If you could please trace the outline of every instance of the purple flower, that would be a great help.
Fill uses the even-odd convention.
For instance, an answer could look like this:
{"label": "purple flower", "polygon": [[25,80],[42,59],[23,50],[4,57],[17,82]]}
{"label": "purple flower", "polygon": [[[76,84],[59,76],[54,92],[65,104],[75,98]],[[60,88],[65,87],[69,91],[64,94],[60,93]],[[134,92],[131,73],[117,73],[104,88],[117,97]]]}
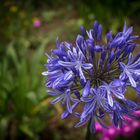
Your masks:
{"label": "purple flower", "polygon": [[[86,116],[87,116],[91,114],[95,111],[96,108],[99,108],[97,109],[104,107],[102,108],[106,108],[107,102],[105,96],[105,92],[103,90],[99,88],[100,89],[95,89],[91,88],[89,92],[90,96],[86,97],[82,97],[81,100],[81,101],[86,103],[83,111],[81,115],[81,120],[84,120]],[[102,112],[99,112],[102,114],[98,114],[100,115],[103,115]]]}
{"label": "purple flower", "polygon": [[[48,90],[48,94],[56,98],[51,102],[54,103],[61,102],[65,109],[61,116],[62,120],[73,114],[79,117],[79,121],[76,125],[77,128],[89,122],[90,130],[93,134],[96,129],[95,123],[97,122],[104,128],[106,128],[105,121],[104,121],[106,117],[110,119],[114,125],[113,129],[114,131],[114,127],[118,127],[122,128],[125,122],[126,124],[125,117],[132,118],[136,116],[133,112],[139,109],[139,104],[127,98],[126,94],[128,87],[133,89],[137,91],[138,95],[140,95],[140,54],[139,52],[134,59],[132,54],[136,46],[134,42],[138,37],[132,35],[133,29],[131,26],[128,30],[125,23],[122,31],[113,37],[111,30],[106,36],[106,43],[103,44],[102,37],[102,26],[95,20],[93,28],[85,32],[84,27],[81,27],[82,34],[77,36],[75,44],[70,43],[66,42],[60,42],[57,38],[56,43],[56,49],[52,51],[50,55],[48,55],[48,60],[45,66],[46,70],[43,74],[46,78],[46,86]],[[82,112],[77,112],[73,110],[80,104],[83,104],[83,108]],[[112,138],[109,135],[108,139]]]}
{"label": "purple flower", "polygon": [[121,100],[125,99],[124,95],[125,89],[126,91],[125,84],[125,83],[118,79],[115,79],[115,80],[110,83],[111,84],[103,83],[105,84],[100,87],[105,88],[106,92],[107,99],[110,106],[113,107],[113,99],[114,101],[112,94],[117,98],[119,99],[123,99]]}
{"label": "purple flower", "polygon": [[131,43],[136,39],[139,37],[137,36],[132,36],[133,28],[134,27],[131,27],[127,29],[126,24],[125,22],[123,29],[123,31],[118,33],[115,37],[110,43],[110,47],[115,48],[117,47],[118,49],[118,47],[127,46]]}
{"label": "purple flower", "polygon": [[[59,64],[65,68],[65,67],[70,69],[74,69],[77,74],[84,83],[86,82],[86,79],[83,72],[83,68],[84,70],[88,70],[92,68],[94,66],[90,63],[87,63],[83,61],[87,59],[85,57],[84,55],[80,49],[78,48],[80,47],[75,48],[73,47],[72,49],[68,50],[67,59],[65,59],[62,61],[63,60],[58,61],[58,65]],[[78,39],[77,40],[78,42]]]}
{"label": "purple flower", "polygon": [[121,66],[123,72],[122,73],[120,76],[120,80],[121,79],[123,80],[128,79],[128,81],[132,87],[137,87],[137,80],[140,75],[140,57],[138,60],[134,61],[133,60],[133,56],[131,52],[128,59],[128,62],[129,63],[125,64],[122,62],[120,62],[120,66]]}
{"label": "purple flower", "polygon": [[54,100],[50,103],[55,104],[61,101],[62,101],[63,104],[66,104],[66,107],[69,113],[72,113],[73,108],[74,110],[74,106],[77,107],[75,105],[73,106],[72,107],[71,102],[74,102],[76,104],[80,101],[78,99],[74,99],[70,94],[70,90],[68,88],[67,90],[62,92],[56,91],[48,91],[49,94],[55,96],[53,95],[57,96],[58,94],[58,97],[54,99]]}

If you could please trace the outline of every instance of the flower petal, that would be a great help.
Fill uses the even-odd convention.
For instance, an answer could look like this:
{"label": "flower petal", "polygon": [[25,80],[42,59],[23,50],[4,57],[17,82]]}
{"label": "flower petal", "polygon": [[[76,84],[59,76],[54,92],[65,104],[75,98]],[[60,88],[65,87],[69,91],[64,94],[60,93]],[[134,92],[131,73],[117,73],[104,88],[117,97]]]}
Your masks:
{"label": "flower petal", "polygon": [[79,74],[80,78],[84,84],[86,81],[86,79],[80,66],[79,69]]}
{"label": "flower petal", "polygon": [[109,105],[112,107],[113,107],[113,99],[111,95],[111,93],[107,93],[107,97]]}
{"label": "flower petal", "polygon": [[61,66],[68,67],[74,67],[75,65],[75,63],[74,62],[70,62],[58,61],[58,62]]}
{"label": "flower petal", "polygon": [[86,64],[82,64],[82,67],[85,69],[90,69],[94,66],[93,65],[89,63],[84,63]]}
{"label": "flower petal", "polygon": [[90,89],[90,81],[88,80],[86,84],[82,93],[83,98],[84,97],[87,97],[89,95]]}
{"label": "flower petal", "polygon": [[51,100],[51,104],[55,104],[62,100],[64,97],[64,95],[62,95],[58,97],[52,101]]}
{"label": "flower petal", "polygon": [[69,97],[67,97],[66,104],[67,108],[70,114],[71,112],[72,114],[72,107],[71,106]]}
{"label": "flower petal", "polygon": [[73,72],[72,71],[68,71],[65,75],[63,79],[66,80],[68,80],[72,78],[73,74]]}
{"label": "flower petal", "polygon": [[137,86],[135,81],[133,77],[132,76],[128,76],[130,82],[133,87],[136,87]]}

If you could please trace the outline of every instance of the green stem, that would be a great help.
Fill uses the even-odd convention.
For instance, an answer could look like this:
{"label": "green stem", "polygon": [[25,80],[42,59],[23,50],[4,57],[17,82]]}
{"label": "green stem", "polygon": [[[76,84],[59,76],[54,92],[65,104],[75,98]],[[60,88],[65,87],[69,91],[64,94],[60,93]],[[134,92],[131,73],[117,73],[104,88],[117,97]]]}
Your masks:
{"label": "green stem", "polygon": [[89,121],[87,128],[87,130],[85,140],[90,140],[91,139],[90,126],[90,122],[92,121]]}

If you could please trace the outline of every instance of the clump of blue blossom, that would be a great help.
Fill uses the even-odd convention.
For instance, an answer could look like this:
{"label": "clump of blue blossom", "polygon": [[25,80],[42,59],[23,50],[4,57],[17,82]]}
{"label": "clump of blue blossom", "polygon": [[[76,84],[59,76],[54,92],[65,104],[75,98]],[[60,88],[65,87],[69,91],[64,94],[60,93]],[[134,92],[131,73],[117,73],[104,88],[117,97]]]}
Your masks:
{"label": "clump of blue blossom", "polygon": [[[60,102],[64,105],[65,109],[61,117],[63,119],[68,117],[69,115],[74,114],[79,117],[80,122],[76,124],[76,127],[80,127],[90,121],[90,130],[93,134],[95,131],[95,122],[99,122],[103,127],[107,127],[104,123],[106,116],[110,118],[116,127],[122,127],[123,123],[125,123],[125,117],[135,117],[133,112],[139,109],[139,104],[131,100],[126,97],[127,88],[131,88],[137,91],[138,98],[140,94],[140,52],[134,58],[132,53],[137,45],[133,42],[139,37],[132,35],[133,27],[127,28],[125,23],[122,31],[113,36],[111,31],[107,34],[105,40],[102,39],[102,25],[95,21],[93,29],[85,32],[84,28],[81,27],[82,34],[77,36],[75,44],[64,42],[60,43],[57,38],[56,45],[57,49],[51,51],[51,55],[47,55],[48,57],[48,61],[45,67],[48,71],[43,72],[43,75],[47,77],[46,82],[47,91],[49,95],[56,97],[51,103],[54,104]],[[74,110],[80,103],[85,104],[81,113],[74,111]]]}

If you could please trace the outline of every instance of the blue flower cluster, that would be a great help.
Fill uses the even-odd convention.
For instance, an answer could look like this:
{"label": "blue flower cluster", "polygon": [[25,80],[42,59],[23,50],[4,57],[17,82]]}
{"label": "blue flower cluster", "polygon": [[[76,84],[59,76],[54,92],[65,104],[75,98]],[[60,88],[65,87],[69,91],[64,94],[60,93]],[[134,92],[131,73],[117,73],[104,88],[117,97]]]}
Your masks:
{"label": "blue flower cluster", "polygon": [[[103,127],[107,126],[103,123],[107,115],[116,127],[122,127],[124,120],[125,116],[130,117],[135,117],[132,111],[139,110],[139,104],[127,98],[126,95],[127,89],[131,88],[137,91],[137,95],[140,95],[140,53],[137,54],[134,59],[132,53],[137,45],[133,42],[139,37],[132,35],[133,27],[127,28],[125,23],[122,31],[113,36],[111,30],[103,41],[102,36],[102,25],[95,21],[93,28],[86,32],[82,26],[81,28],[82,34],[77,36],[75,46],[71,43],[65,42],[59,42],[57,38],[56,45],[57,49],[53,50],[51,55],[48,55],[48,61],[45,67],[48,71],[43,72],[43,76],[47,76],[46,81],[46,86],[48,90],[48,94],[52,96],[57,97],[52,101],[52,105],[58,102],[62,103],[66,109],[62,115],[62,119],[67,118],[69,115],[74,114],[79,117],[80,122],[76,124],[76,127],[80,127],[90,121],[90,130],[93,134],[95,131],[95,122],[98,121]],[[84,105],[80,114],[74,109],[81,103]]]}

